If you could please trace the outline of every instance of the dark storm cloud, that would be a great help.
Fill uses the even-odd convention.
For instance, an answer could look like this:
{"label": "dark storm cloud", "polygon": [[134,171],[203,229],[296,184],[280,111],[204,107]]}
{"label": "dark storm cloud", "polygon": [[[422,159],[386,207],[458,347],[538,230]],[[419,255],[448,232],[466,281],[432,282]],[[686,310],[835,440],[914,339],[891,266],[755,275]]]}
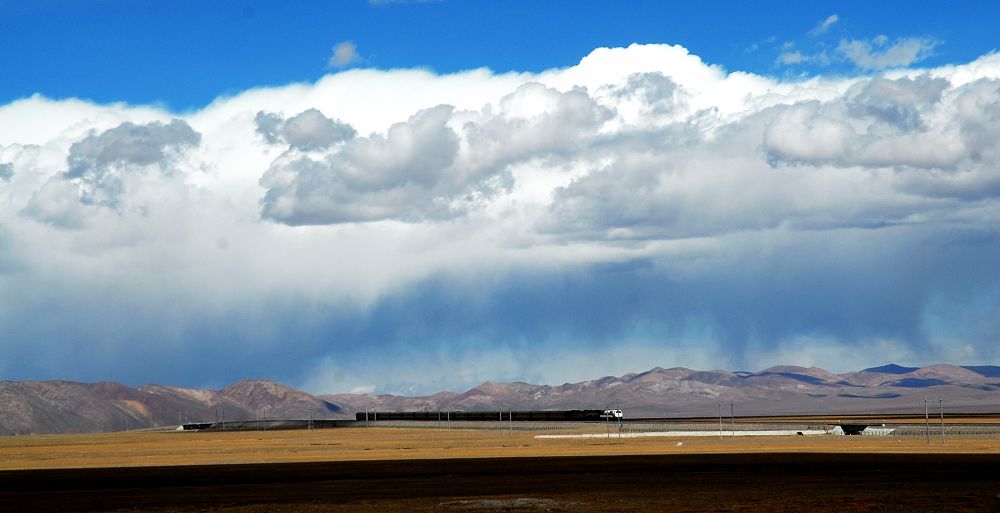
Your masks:
{"label": "dark storm cloud", "polygon": [[[900,339],[917,348],[927,348],[925,327],[929,313],[946,316],[963,311],[982,292],[1000,287],[1000,273],[990,261],[1000,249],[998,233],[943,234],[906,228],[888,232],[854,231],[806,240],[774,241],[767,254],[755,247],[715,265],[716,273],[691,278],[650,260],[568,268],[551,272],[525,271],[508,276],[486,291],[442,274],[386,297],[368,311],[314,303],[305,298],[276,301],[263,299],[221,314],[149,301],[135,302],[123,297],[97,304],[77,290],[33,304],[21,304],[9,312],[22,321],[13,323],[8,334],[22,340],[1,370],[7,378],[60,377],[97,380],[112,374],[131,383],[166,382],[177,385],[220,385],[218,375],[261,375],[299,379],[319,357],[332,357],[343,368],[378,368],[379,355],[416,353],[422,356],[507,348],[519,354],[526,368],[567,349],[584,353],[642,337],[665,345],[705,330],[726,349],[727,365],[738,368],[755,361],[754,352],[774,349],[803,334],[860,350],[872,339]],[[156,340],[155,344],[103,346],[108,338]],[[987,350],[993,343],[988,326],[981,326],[981,337],[966,341]],[[953,301],[928,313],[928,299],[943,292]],[[41,359],[45,340],[62,339],[59,353]],[[648,367],[676,365],[667,358],[648,362]],[[46,323],[28,322],[46,310]],[[386,362],[381,372],[389,372],[397,362]],[[929,245],[939,249],[929,252],[920,249]],[[447,366],[426,371],[445,372]]]}
{"label": "dark storm cloud", "polygon": [[[691,319],[700,319],[738,359],[751,341],[767,349],[802,333],[832,337],[848,345],[880,337],[904,339],[917,344],[925,338],[920,327],[927,299],[938,291],[981,285],[985,290],[1000,283],[996,266],[984,265],[1000,246],[1000,234],[992,233],[963,238],[902,228],[882,231],[853,230],[796,240],[779,238],[766,244],[768,253],[752,247],[723,261],[710,262],[716,272],[693,278],[673,271],[657,262],[645,260],[578,268],[562,272],[517,274],[509,277],[484,300],[479,291],[442,280],[426,282],[376,307],[368,325],[377,332],[374,340],[448,340],[472,333],[483,340],[542,342],[584,347],[595,344],[614,344],[640,328],[666,340],[684,335]],[[942,237],[956,246],[913,257],[924,244],[943,244]],[[948,267],[948,262],[977,266],[972,273]]]}

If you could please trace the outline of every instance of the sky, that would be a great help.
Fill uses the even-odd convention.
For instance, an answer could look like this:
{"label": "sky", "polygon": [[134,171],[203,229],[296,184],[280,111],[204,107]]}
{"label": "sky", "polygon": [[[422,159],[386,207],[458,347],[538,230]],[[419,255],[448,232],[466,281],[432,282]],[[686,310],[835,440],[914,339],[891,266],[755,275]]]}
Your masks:
{"label": "sky", "polygon": [[219,388],[239,379],[271,379],[316,393],[357,392],[417,394],[466,389],[487,380],[558,384],[661,367],[749,370],[790,363],[844,372],[882,364],[1000,363],[1000,64],[994,25],[1000,6],[990,1],[955,4],[702,2],[687,6],[664,2],[462,1],[210,2],[0,1],[0,298],[0,380],[60,379]]}

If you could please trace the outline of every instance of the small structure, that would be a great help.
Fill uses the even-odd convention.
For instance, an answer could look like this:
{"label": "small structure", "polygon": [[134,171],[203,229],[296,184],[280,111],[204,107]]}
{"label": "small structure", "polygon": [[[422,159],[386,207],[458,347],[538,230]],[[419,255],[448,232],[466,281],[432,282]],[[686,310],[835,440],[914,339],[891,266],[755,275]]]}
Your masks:
{"label": "small structure", "polygon": [[845,422],[841,422],[837,425],[842,429],[844,435],[860,435],[872,423],[864,421],[849,421]]}
{"label": "small structure", "polygon": [[854,435],[877,436],[887,436],[895,431],[895,428],[887,428],[883,422],[878,426],[872,426],[876,423],[872,421],[847,421],[843,422],[839,422],[828,433],[835,435]]}
{"label": "small structure", "polygon": [[860,435],[871,436],[888,436],[892,434],[895,430],[895,428],[884,427],[884,423],[881,427],[869,427],[862,431]]}

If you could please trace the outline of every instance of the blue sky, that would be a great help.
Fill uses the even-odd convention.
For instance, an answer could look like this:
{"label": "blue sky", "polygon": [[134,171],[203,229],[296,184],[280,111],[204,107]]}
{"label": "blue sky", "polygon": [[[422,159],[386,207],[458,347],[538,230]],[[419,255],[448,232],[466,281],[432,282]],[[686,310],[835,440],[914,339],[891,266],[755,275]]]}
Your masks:
{"label": "blue sky", "polygon": [[[357,65],[385,68],[427,67],[443,74],[485,66],[495,71],[535,71],[572,65],[595,48],[625,46],[632,43],[679,43],[708,62],[736,70],[768,74],[849,72],[849,65],[784,67],[775,65],[783,44],[794,43],[804,52],[815,52],[845,39],[932,37],[940,43],[923,63],[927,65],[966,62],[997,48],[993,23],[1000,13],[996,2],[914,2],[904,6],[890,2],[695,2],[685,6],[661,1],[606,2],[468,1],[415,2],[307,1],[289,5],[276,2],[156,2],[151,0],[84,2],[42,0],[35,2],[0,1],[0,58],[11,70],[0,85],[0,100],[7,101],[37,93],[56,98],[77,97],[101,102],[158,103],[182,110],[204,106],[220,95],[232,94],[254,87],[315,80],[329,71],[330,48],[340,41],[354,41],[362,58]],[[834,13],[840,19],[820,35],[807,34]]]}
{"label": "blue sky", "polygon": [[0,83],[0,334],[0,379],[61,379],[219,387],[243,378],[273,379],[314,392],[370,391],[408,393],[461,390],[490,379],[556,384],[663,366],[756,370],[779,364],[814,365],[841,372],[882,364],[992,364],[1000,359],[1000,67],[994,23],[1000,8],[993,2],[942,4],[705,2],[681,8],[666,2],[302,2],[15,2],[0,0],[0,59],[7,69]]}

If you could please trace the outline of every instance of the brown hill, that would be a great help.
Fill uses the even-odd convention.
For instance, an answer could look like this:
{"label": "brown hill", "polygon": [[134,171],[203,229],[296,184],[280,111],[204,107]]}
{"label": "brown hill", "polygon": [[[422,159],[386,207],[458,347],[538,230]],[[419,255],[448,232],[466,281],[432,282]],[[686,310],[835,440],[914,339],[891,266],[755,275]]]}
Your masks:
{"label": "brown hill", "polygon": [[340,408],[334,404],[306,393],[271,381],[243,380],[229,386],[219,392],[220,396],[236,404],[262,418],[279,419],[298,419],[307,418],[311,413],[314,418],[328,418],[341,412]]}
{"label": "brown hill", "polygon": [[738,415],[822,414],[922,412],[924,397],[942,398],[950,411],[1000,411],[1000,369],[991,366],[967,367],[936,365],[923,368],[890,366],[839,375],[816,367],[776,366],[757,373],[737,373],[726,371],[698,371],[681,368],[664,369],[658,367],[642,373],[564,384],[558,386],[487,382],[460,394],[440,394],[424,397],[405,397],[390,395],[340,394],[319,396],[338,405],[345,411],[444,411],[621,408],[631,417],[676,417],[717,415],[721,408],[728,412],[731,401]]}
{"label": "brown hill", "polygon": [[654,368],[649,371],[558,385],[486,382],[461,393],[445,392],[419,397],[360,394],[342,394],[315,396],[271,381],[241,380],[219,391],[152,385],[131,388],[114,382],[84,383],[65,381],[0,381],[0,434],[89,432],[172,426],[182,423],[264,419],[353,418],[356,411],[444,411],[545,410],[622,408],[630,418],[709,416],[728,411],[731,401],[737,415],[760,415],[922,412],[924,397],[944,400],[947,412],[1000,411],[1000,367],[939,365],[917,368],[889,365],[838,375],[815,367],[777,366],[758,372],[700,371],[682,368]]}
{"label": "brown hill", "polygon": [[284,419],[306,419],[312,409],[313,419],[336,418],[339,412],[336,406],[308,394],[268,381],[240,381],[220,391],[149,385],[133,388],[114,382],[84,383],[65,381],[3,381],[0,385],[0,434],[100,432],[169,426],[187,422],[212,422],[218,420],[249,420],[257,418]]}

